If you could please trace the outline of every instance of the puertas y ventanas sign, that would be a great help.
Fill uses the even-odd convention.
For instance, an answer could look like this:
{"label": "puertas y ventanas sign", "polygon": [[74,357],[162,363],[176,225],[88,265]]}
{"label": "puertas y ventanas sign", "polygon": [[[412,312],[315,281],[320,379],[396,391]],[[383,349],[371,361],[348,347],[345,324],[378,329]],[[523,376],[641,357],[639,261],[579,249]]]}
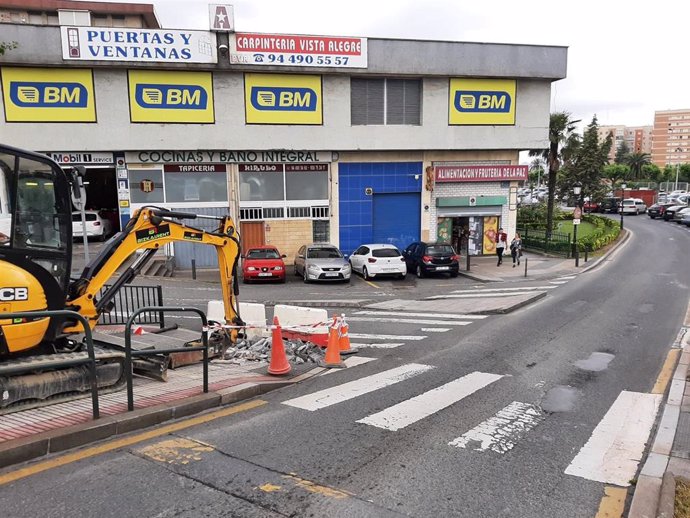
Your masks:
{"label": "puertas y ventanas sign", "polygon": [[474,182],[497,181],[519,181],[526,180],[528,175],[528,166],[514,165],[492,165],[470,166],[448,166],[435,166],[435,180],[440,183],[447,182]]}
{"label": "puertas y ventanas sign", "polygon": [[70,27],[62,26],[61,31],[63,59],[68,60],[113,61],[190,63],[217,63],[216,42],[216,34],[206,31],[114,28],[98,27]]}

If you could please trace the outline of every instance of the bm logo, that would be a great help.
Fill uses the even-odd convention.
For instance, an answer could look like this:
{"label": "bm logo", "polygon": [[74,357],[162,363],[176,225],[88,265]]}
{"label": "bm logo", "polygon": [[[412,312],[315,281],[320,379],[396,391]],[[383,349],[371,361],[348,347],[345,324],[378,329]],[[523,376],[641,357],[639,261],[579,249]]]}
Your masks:
{"label": "bm logo", "polygon": [[251,103],[254,109],[264,111],[316,111],[317,105],[317,94],[313,89],[309,88],[283,87],[265,87],[253,86],[251,90]]}
{"label": "bm logo", "polygon": [[137,84],[135,92],[136,103],[143,108],[152,109],[183,109],[206,110],[208,102],[208,95],[206,91],[203,87],[196,85],[141,84]]}
{"label": "bm logo", "polygon": [[456,91],[454,102],[455,108],[458,112],[471,113],[509,113],[511,109],[511,97],[508,92],[500,91]]}
{"label": "bm logo", "polygon": [[77,83],[53,82],[40,82],[14,81],[10,83],[10,99],[16,106],[32,108],[83,108],[87,107],[88,99],[88,91],[84,85]]}

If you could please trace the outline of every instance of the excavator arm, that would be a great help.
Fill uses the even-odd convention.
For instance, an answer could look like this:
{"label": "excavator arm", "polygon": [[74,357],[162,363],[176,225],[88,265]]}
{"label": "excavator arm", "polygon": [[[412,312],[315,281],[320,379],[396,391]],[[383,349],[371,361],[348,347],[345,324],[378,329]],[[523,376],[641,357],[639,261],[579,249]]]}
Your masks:
{"label": "excavator arm", "polygon": [[[177,242],[187,242],[214,246],[216,250],[224,305],[226,324],[242,326],[237,299],[237,264],[240,254],[239,235],[230,216],[215,217],[172,211],[156,207],[144,207],[134,214],[124,230],[109,240],[99,255],[86,266],[80,278],[70,284],[66,306],[87,318],[92,329],[96,326],[100,314],[111,309],[111,301],[119,289],[134,278],[160,248],[167,244]],[[204,218],[219,220],[219,227],[214,231],[208,231],[188,226],[177,220]],[[112,283],[115,272],[138,250],[144,250],[138,258]],[[83,333],[83,325],[68,321],[63,328],[64,335]],[[102,288],[109,283],[111,287],[99,297]],[[233,330],[230,337],[235,340],[237,332]]]}

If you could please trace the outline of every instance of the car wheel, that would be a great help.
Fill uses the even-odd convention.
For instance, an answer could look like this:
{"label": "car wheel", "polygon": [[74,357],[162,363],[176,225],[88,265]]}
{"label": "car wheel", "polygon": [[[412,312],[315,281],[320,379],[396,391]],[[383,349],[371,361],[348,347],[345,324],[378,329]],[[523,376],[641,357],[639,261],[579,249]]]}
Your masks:
{"label": "car wheel", "polygon": [[405,280],[406,276],[406,274],[398,274],[400,275],[396,278],[399,280]]}
{"label": "car wheel", "polygon": [[303,279],[304,283],[309,283],[309,280],[306,267],[305,268],[303,272]]}
{"label": "car wheel", "polygon": [[364,266],[362,270],[362,275],[365,280],[369,280],[370,279],[367,268]]}
{"label": "car wheel", "polygon": [[243,284],[249,284],[250,281],[247,279],[249,278],[243,277]]}
{"label": "car wheel", "polygon": [[639,215],[639,209],[636,209],[635,215],[637,215],[635,216]]}
{"label": "car wheel", "polygon": [[451,278],[457,278],[459,274],[458,272],[451,272],[450,275]]}
{"label": "car wheel", "polygon": [[282,284],[285,284],[286,282],[286,276],[284,276],[278,281]]}
{"label": "car wheel", "polygon": [[650,216],[649,214],[650,219],[655,219],[655,216],[654,216],[650,214]]}
{"label": "car wheel", "polygon": [[294,270],[294,274],[299,277],[300,275],[300,273],[299,273],[297,265],[295,265]]}
{"label": "car wheel", "polygon": [[351,277],[349,277],[345,279],[344,280],[343,282],[347,284],[349,284],[351,281]]}
{"label": "car wheel", "polygon": [[425,275],[423,270],[420,265],[417,265],[416,272],[417,277],[419,278],[423,278]]}

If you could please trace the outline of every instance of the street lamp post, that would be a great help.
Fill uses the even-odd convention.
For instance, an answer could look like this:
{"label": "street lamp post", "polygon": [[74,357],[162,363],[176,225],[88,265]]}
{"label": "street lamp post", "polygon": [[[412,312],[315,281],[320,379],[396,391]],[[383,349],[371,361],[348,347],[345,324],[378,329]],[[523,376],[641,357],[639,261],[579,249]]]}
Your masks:
{"label": "street lamp post", "polygon": [[[676,165],[676,173],[674,187],[674,191],[677,191],[678,189],[679,167],[680,169],[680,157],[678,157],[678,161]],[[674,152],[678,153],[682,152],[682,148],[676,148]]]}
{"label": "street lamp post", "polygon": [[624,226],[624,213],[623,209],[624,207],[623,200],[625,199],[624,194],[624,190],[625,190],[627,186],[624,182],[621,185],[621,196],[620,217],[620,229],[623,230]]}
{"label": "street lamp post", "polygon": [[576,183],[573,187],[573,193],[575,196],[575,207],[573,215],[573,239],[575,262],[575,266],[579,268],[579,246],[577,240],[577,230],[580,223],[581,213],[581,209],[579,203],[579,199],[582,187],[580,183]]}

